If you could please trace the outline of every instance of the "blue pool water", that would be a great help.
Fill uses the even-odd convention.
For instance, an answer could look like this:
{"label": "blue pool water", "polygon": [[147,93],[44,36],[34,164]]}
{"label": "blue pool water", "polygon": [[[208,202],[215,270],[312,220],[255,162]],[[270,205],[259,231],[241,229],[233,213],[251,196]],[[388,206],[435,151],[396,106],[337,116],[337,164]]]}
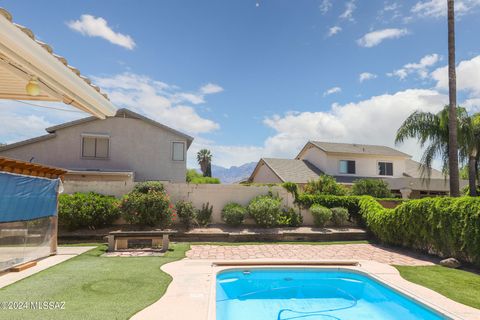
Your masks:
{"label": "blue pool water", "polygon": [[422,319],[427,320],[447,319],[416,302],[406,297],[370,278],[353,272],[341,272],[325,269],[247,269],[243,270],[229,270],[219,273],[216,280],[216,320],[289,320],[293,319],[308,320],[389,320],[393,319],[404,320]]}

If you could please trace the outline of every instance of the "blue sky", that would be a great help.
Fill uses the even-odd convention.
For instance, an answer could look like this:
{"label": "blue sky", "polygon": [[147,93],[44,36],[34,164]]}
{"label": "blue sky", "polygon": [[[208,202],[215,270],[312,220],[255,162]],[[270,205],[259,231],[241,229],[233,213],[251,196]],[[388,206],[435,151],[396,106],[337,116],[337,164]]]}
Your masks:
{"label": "blue sky", "polygon": [[[395,131],[408,114],[417,109],[436,112],[446,103],[446,33],[445,0],[384,1],[296,0],[259,0],[99,1],[17,1],[3,0],[0,5],[12,13],[15,22],[31,28],[37,37],[51,46],[104,90],[118,107],[127,107],[192,135],[196,138],[189,153],[189,165],[194,166],[194,152],[204,146],[212,150],[215,163],[228,167],[256,160],[262,156],[293,157],[308,139],[393,145]],[[477,37],[480,26],[480,0],[458,0],[457,47],[459,101],[473,112],[480,106],[480,44]],[[83,114],[53,111],[1,102],[0,114],[9,124],[0,129],[0,141],[13,142],[44,133],[44,127],[83,116]],[[420,151],[413,141],[398,147],[418,158]]]}

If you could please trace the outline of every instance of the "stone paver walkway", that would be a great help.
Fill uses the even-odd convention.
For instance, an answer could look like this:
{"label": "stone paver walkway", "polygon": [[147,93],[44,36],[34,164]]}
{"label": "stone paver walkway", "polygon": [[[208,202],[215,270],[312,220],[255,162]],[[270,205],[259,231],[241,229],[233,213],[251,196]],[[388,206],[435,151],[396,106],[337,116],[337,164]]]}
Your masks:
{"label": "stone paver walkway", "polygon": [[255,259],[279,259],[302,260],[319,260],[323,259],[332,260],[366,260],[395,265],[409,265],[413,266],[432,265],[439,262],[429,257],[409,251],[370,244],[350,244],[328,245],[274,244],[266,244],[264,245],[248,245],[230,246],[208,245],[192,245],[191,250],[187,252],[186,256],[190,259],[207,259],[232,260]]}

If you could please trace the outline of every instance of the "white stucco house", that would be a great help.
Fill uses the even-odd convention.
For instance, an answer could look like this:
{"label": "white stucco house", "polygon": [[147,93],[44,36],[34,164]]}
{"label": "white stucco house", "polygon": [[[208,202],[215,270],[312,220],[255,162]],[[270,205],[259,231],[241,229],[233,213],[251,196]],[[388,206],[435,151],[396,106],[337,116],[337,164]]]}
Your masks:
{"label": "white stucco house", "polygon": [[127,109],[119,109],[114,116],[102,120],[92,116],[51,127],[46,129],[47,134],[23,141],[10,144],[0,147],[0,155],[6,157],[64,168],[68,170],[66,180],[82,180],[97,181],[101,180],[126,181],[140,181],[153,180],[175,182],[185,182],[186,170],[187,151],[193,141],[192,137]]}
{"label": "white stucco house", "polygon": [[[411,159],[411,156],[398,150],[386,146],[314,141],[309,141],[294,159],[261,158],[248,181],[255,183],[279,183],[288,181],[297,183],[301,185],[317,178],[320,174],[332,175],[340,184],[351,185],[356,180],[364,178],[382,179],[387,182],[392,191],[405,197],[420,197],[424,195],[443,195],[449,192],[448,181],[439,170],[432,169],[429,182],[425,178],[424,171],[419,163]],[[466,181],[461,181],[461,187],[466,186]]]}

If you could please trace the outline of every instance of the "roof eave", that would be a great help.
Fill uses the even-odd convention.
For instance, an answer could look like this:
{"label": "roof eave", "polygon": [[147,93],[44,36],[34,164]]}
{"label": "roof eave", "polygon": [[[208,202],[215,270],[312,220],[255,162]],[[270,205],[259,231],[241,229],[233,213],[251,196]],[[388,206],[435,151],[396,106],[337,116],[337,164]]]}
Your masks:
{"label": "roof eave", "polygon": [[[35,75],[44,83],[67,99],[65,102],[74,105],[78,105],[80,109],[86,110],[96,117],[104,119],[105,117],[114,115],[116,110],[112,103],[56,58],[16,26],[3,15],[0,15],[0,47],[2,50],[12,62],[22,66],[30,75]],[[68,101],[69,98],[74,101]]]}

